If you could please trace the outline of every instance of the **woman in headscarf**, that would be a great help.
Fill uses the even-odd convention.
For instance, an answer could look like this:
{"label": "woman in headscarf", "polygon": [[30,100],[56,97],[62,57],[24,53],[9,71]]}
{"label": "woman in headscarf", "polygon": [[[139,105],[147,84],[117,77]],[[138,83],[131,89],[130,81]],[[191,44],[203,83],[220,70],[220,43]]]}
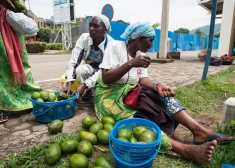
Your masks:
{"label": "woman in headscarf", "polygon": [[[163,152],[170,149],[186,159],[191,160],[199,164],[204,164],[209,162],[212,158],[212,152],[218,141],[219,142],[229,142],[234,138],[221,134],[216,134],[214,131],[204,128],[187,114],[184,107],[172,97],[174,94],[173,90],[164,84],[150,80],[148,76],[147,69],[150,63],[150,58],[144,54],[152,47],[152,44],[155,36],[155,32],[151,25],[147,22],[139,22],[128,26],[122,36],[128,42],[117,41],[113,43],[113,45],[106,50],[103,61],[100,65],[100,69],[102,70],[102,78],[99,78],[97,82],[95,96],[95,108],[97,117],[100,119],[105,116],[112,116],[116,121],[130,117],[144,118],[155,122],[162,130],[162,146],[161,151]],[[201,143],[209,141],[208,143],[197,146],[183,144],[172,139],[165,134],[172,135],[178,123],[180,123],[189,129],[193,135],[195,143]],[[136,109],[131,108],[124,103],[124,99],[132,89],[139,85],[143,86],[138,98],[138,104]]]}
{"label": "woman in headscarf", "polygon": [[28,63],[28,57],[27,52],[25,46],[25,40],[23,35],[18,35],[18,32],[17,32],[11,28],[6,19],[6,13],[7,9],[8,9],[14,12],[22,12],[14,6],[10,0],[1,0],[0,3],[0,64],[0,123],[8,120],[7,116],[3,115],[2,111],[7,111],[14,112],[33,108],[32,107],[32,103],[29,100],[29,98],[34,91],[41,91],[40,87],[34,82],[31,71],[30,66]]}
{"label": "woman in headscarf", "polygon": [[[100,73],[99,68],[99,64],[102,62],[105,49],[112,44],[113,40],[114,41],[112,37],[107,34],[111,31],[110,21],[106,16],[102,15],[95,15],[91,20],[89,24],[89,33],[85,33],[81,35],[77,41],[72,53],[71,59],[68,64],[67,69],[66,75],[67,81],[66,79],[67,87],[66,87],[60,91],[69,93],[71,89],[71,83],[78,79],[79,85],[76,90],[80,98],[83,94],[85,89],[89,90],[92,88],[94,88],[98,77]],[[89,93],[87,90],[87,94]]]}

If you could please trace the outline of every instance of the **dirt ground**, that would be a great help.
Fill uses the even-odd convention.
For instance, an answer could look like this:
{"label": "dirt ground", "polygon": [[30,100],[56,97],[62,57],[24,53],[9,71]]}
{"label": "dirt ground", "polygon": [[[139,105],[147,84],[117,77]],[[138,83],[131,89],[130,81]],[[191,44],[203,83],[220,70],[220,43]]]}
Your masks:
{"label": "dirt ground", "polygon": [[[18,153],[23,151],[27,148],[35,144],[37,144],[47,140],[52,137],[54,136],[49,134],[47,130],[47,126],[45,124],[44,130],[40,130],[40,132],[34,132],[24,138],[15,138],[11,136],[0,137],[1,142],[0,159],[12,153]],[[91,115],[94,116],[94,110],[93,106],[89,106],[87,107],[81,108],[77,110],[76,115],[72,118],[64,121],[64,125],[63,132],[71,132],[81,127],[81,121],[83,117],[87,115]],[[222,105],[219,105],[215,106],[215,114],[212,115],[214,116],[209,116],[202,113],[195,115],[197,114],[191,114],[192,118],[193,118],[201,124],[206,127],[214,129],[216,128],[216,123],[220,121],[219,120],[221,116],[222,109]],[[192,144],[192,133],[182,125],[179,125],[175,132],[175,134],[171,137],[183,143]],[[29,123],[31,122],[35,124],[36,120],[35,122],[33,119]],[[36,126],[40,126],[39,122]]]}

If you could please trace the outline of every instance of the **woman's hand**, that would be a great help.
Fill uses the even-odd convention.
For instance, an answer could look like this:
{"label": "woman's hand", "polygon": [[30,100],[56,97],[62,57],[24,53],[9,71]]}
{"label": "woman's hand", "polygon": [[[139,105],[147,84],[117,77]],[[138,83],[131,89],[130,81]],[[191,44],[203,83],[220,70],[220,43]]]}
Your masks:
{"label": "woman's hand", "polygon": [[170,97],[174,96],[174,92],[169,86],[159,83],[156,87],[156,91],[158,92],[161,97]]}
{"label": "woman's hand", "polygon": [[78,86],[76,90],[77,94],[78,94],[78,98],[81,96],[87,87],[86,84],[82,84]]}
{"label": "woman's hand", "polygon": [[1,5],[7,9],[8,9],[14,12],[20,12],[11,1],[12,0],[1,0],[0,2],[0,6]]}
{"label": "woman's hand", "polygon": [[71,89],[71,84],[73,83],[69,82],[67,83],[67,87],[63,88],[60,92],[64,92],[68,94],[67,95],[70,93]]}
{"label": "woman's hand", "polygon": [[147,68],[150,64],[150,58],[147,56],[139,56],[137,57],[136,57],[133,59],[129,61],[129,65],[132,67],[140,67]]}

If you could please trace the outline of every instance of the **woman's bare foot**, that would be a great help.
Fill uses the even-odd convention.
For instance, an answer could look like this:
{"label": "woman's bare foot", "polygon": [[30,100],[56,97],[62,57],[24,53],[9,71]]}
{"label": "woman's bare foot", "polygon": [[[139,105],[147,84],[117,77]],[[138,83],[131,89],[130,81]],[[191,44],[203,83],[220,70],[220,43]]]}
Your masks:
{"label": "woman's bare foot", "polygon": [[181,158],[182,157],[188,160],[191,160],[197,164],[203,165],[201,164],[207,164],[212,158],[212,153],[214,149],[217,144],[217,141],[215,140],[211,141],[213,142],[209,142],[205,144],[196,146],[192,145],[189,145],[185,146],[184,151],[185,152],[181,154]]}
{"label": "woman's bare foot", "polygon": [[194,142],[195,144],[215,140],[219,143],[229,143],[234,140],[233,137],[230,136],[225,134],[219,134],[211,130],[205,129],[203,130],[205,131],[202,131],[194,133]]}

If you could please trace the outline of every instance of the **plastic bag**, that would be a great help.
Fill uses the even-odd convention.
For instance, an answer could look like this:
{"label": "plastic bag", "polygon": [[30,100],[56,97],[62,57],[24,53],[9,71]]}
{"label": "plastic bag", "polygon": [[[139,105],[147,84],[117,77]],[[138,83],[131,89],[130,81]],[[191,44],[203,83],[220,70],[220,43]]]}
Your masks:
{"label": "plastic bag", "polygon": [[6,19],[8,23],[16,32],[20,34],[32,36],[36,35],[38,31],[38,27],[36,22],[31,18],[28,17],[22,13],[15,13],[9,10],[7,10],[6,15]]}

